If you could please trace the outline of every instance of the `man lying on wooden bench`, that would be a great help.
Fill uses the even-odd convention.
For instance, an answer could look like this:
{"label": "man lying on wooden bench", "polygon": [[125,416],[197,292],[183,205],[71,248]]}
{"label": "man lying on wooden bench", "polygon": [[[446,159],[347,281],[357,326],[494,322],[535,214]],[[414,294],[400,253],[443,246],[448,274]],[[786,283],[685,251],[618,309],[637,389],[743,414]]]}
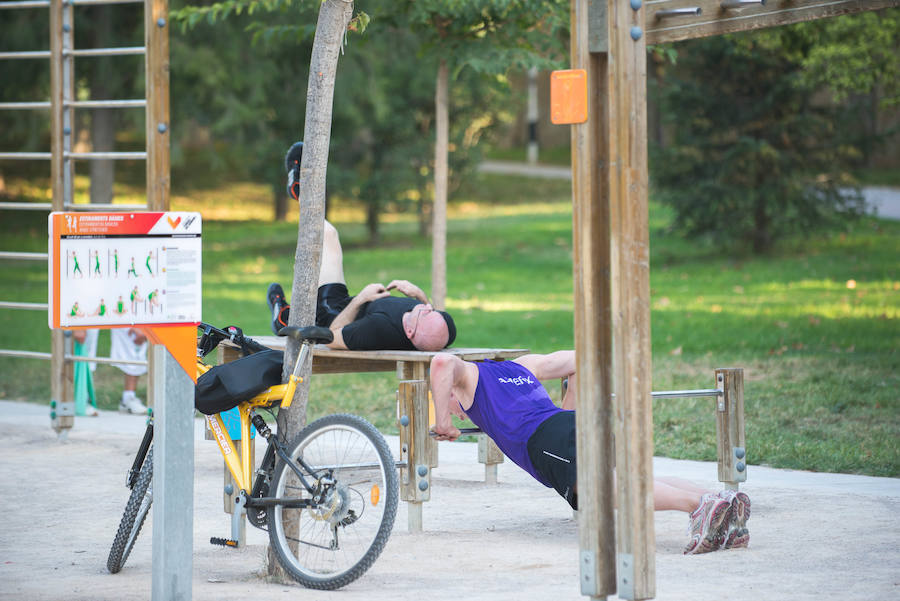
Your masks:
{"label": "man lying on wooden bench", "polygon": [[[434,351],[447,347],[455,340],[456,330],[452,317],[447,312],[435,310],[428,301],[427,295],[418,287],[406,280],[393,280],[386,286],[380,283],[372,283],[366,286],[355,296],[350,296],[344,279],[342,249],[337,230],[327,220],[324,225],[323,249],[317,300],[316,325],[330,328],[335,338],[328,346],[334,349],[365,350],[411,350]],[[282,287],[276,282],[268,287],[267,299],[272,315],[272,328],[275,333],[288,324],[289,308]],[[400,297],[390,295],[394,288],[405,296]]]}

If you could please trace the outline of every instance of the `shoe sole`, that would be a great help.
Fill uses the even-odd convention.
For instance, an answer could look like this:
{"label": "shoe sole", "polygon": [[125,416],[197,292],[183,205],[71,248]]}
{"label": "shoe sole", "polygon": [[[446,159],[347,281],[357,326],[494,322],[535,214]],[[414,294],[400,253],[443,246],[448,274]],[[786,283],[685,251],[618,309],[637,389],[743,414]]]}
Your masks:
{"label": "shoe sole", "polygon": [[729,532],[722,547],[724,549],[746,548],[749,544],[749,537],[750,539],[749,531],[745,528],[732,528]]}
{"label": "shoe sole", "polygon": [[731,505],[725,502],[718,504],[708,518],[708,525],[706,529],[706,535],[697,539],[684,550],[684,554],[701,554],[711,552],[720,548],[722,526],[726,521],[729,516]]}
{"label": "shoe sole", "polygon": [[740,548],[746,548],[749,543],[749,532],[746,527],[746,523],[750,516],[751,510],[751,504],[748,494],[741,492],[736,492],[729,509],[728,530],[727,534],[724,538],[721,548],[725,549]]}

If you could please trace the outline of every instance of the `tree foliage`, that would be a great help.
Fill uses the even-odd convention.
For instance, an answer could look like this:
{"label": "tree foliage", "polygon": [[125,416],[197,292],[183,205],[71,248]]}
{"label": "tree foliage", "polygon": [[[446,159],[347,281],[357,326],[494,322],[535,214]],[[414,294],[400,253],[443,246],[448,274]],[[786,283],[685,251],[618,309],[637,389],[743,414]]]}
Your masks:
{"label": "tree foliage", "polygon": [[855,215],[863,208],[859,195],[846,190],[853,182],[847,170],[860,151],[843,134],[841,108],[816,95],[818,79],[809,77],[806,68],[817,42],[806,27],[786,27],[765,31],[691,41],[679,47],[679,63],[669,74],[663,94],[663,114],[672,142],[656,149],[651,174],[662,198],[676,209],[676,228],[688,235],[710,238],[718,243],[742,245],[763,253],[782,237]]}
{"label": "tree foliage", "polygon": [[805,84],[812,88],[824,86],[831,90],[837,101],[842,101],[854,94],[865,94],[877,89],[883,105],[890,106],[900,105],[900,9],[888,9],[880,11],[865,12],[834,19],[828,19],[799,24],[795,32],[810,44],[809,52],[797,57],[803,67],[802,78]]}
{"label": "tree foliage", "polygon": [[[560,58],[566,11],[559,0],[498,2],[410,2],[390,4],[359,1],[345,41],[345,55],[336,85],[332,148],[328,177],[330,194],[361,201],[367,208],[370,239],[378,238],[378,216],[385,210],[425,210],[433,166],[430,149],[434,125],[434,76],[439,58],[451,57],[457,84],[452,90],[450,143],[454,151],[450,165],[458,183],[478,161],[477,143],[483,134],[500,123],[495,114],[509,106],[506,72],[522,65],[539,64],[545,66]],[[314,30],[311,10],[317,4],[295,0],[228,0],[202,6],[185,6],[172,13],[182,26],[185,60],[196,64],[185,71],[183,83],[205,81],[203,98],[185,104],[193,123],[230,147],[233,140],[259,147],[266,140],[278,140],[282,152],[294,138],[284,139],[284,131],[301,131],[306,97],[292,84],[305,81],[306,71],[300,56],[308,56],[310,37]],[[277,165],[272,148],[237,166],[271,178],[276,195],[282,172],[260,164]],[[222,168],[231,154],[220,147],[207,155],[211,169]],[[228,80],[227,68],[242,59],[255,65]],[[230,107],[230,112],[208,111],[209,104]],[[251,112],[268,117],[279,112],[276,120],[252,119]],[[432,31],[432,18],[445,25]],[[175,165],[184,165],[182,156],[175,156]],[[221,52],[221,64],[210,63]],[[196,131],[186,136],[197,140]]]}

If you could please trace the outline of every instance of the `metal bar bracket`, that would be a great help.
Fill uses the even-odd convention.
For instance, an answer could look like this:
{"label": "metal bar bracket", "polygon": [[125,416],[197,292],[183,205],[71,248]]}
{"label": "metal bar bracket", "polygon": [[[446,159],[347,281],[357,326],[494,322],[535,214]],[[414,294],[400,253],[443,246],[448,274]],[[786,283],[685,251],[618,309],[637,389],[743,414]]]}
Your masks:
{"label": "metal bar bracket", "polygon": [[635,598],[634,591],[634,559],[633,554],[621,553],[617,555],[617,596],[622,599],[627,599],[631,600]]}
{"label": "metal bar bracket", "polygon": [[581,559],[579,563],[581,575],[580,573],[581,591],[582,595],[593,596],[597,596],[597,585],[595,576],[596,572],[596,556],[594,552],[586,550],[581,550]]}

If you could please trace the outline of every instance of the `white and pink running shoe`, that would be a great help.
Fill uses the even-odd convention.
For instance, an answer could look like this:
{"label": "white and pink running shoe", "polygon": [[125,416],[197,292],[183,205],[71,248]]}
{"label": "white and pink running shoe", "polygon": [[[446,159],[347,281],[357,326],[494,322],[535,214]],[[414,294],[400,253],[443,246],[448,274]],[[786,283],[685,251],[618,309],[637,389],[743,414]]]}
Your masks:
{"label": "white and pink running shoe", "polygon": [[688,533],[689,541],[684,550],[684,554],[696,554],[712,552],[719,549],[727,530],[723,532],[723,528],[727,523],[731,507],[730,502],[716,495],[710,494],[704,494],[697,509],[690,514],[690,523]]}

